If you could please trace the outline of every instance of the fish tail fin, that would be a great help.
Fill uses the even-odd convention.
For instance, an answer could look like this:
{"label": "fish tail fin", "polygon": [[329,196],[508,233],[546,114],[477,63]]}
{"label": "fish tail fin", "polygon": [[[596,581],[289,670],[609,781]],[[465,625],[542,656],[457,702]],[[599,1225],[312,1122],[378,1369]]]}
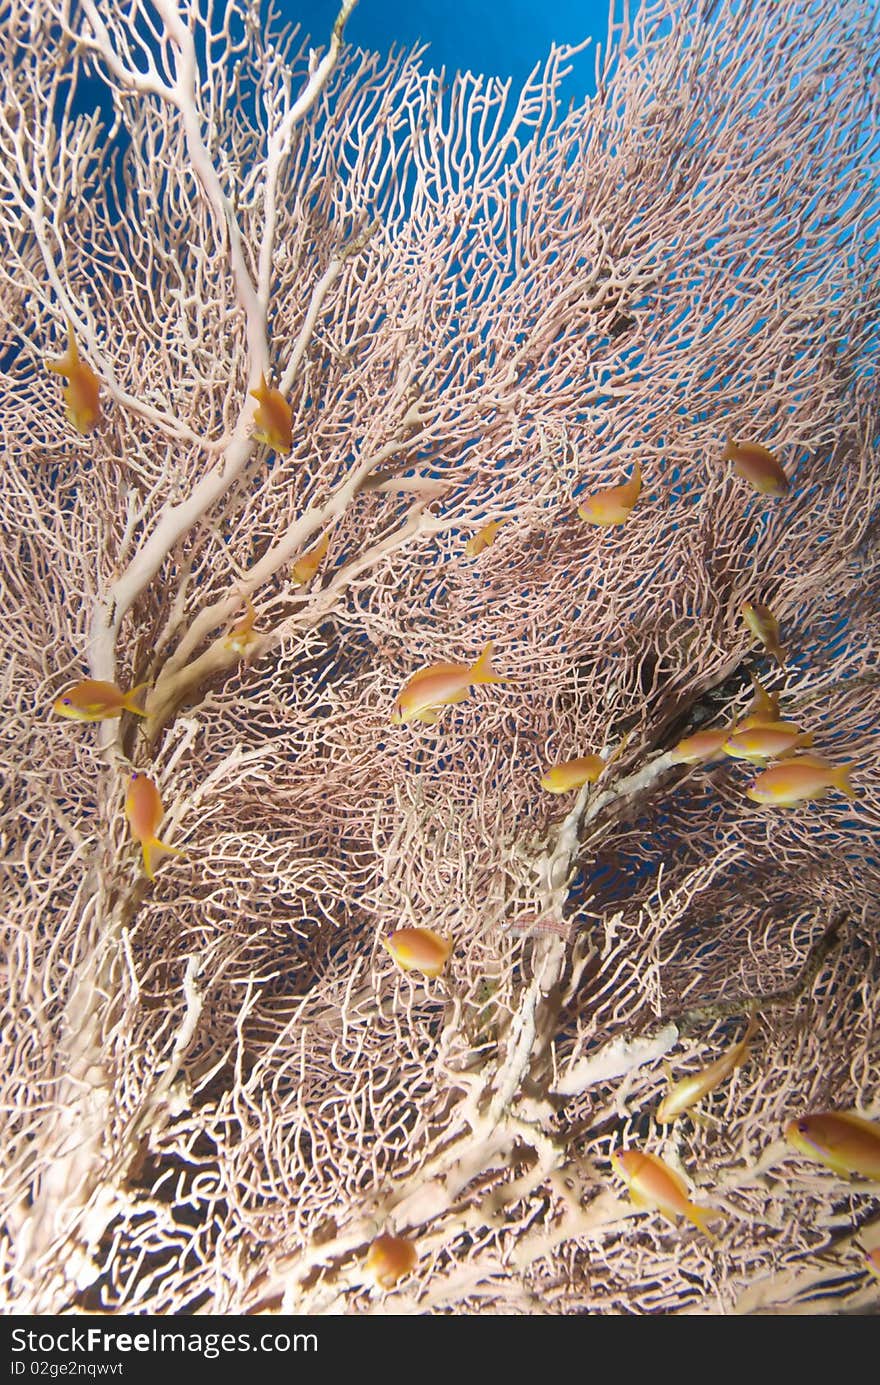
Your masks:
{"label": "fish tail fin", "polygon": [[854,799],[859,795],[852,785],[850,781],[850,775],[852,768],[852,764],[846,764],[836,767],[833,776],[833,782],[835,786],[849,798]]}
{"label": "fish tail fin", "polygon": [[635,464],[633,473],[628,485],[628,490],[634,499],[638,497],[641,491],[642,485],[642,471],[640,462],[637,460]]}
{"label": "fish tail fin", "polygon": [[167,842],[161,842],[158,837],[148,837],[143,841],[144,857],[144,869],[150,879],[155,879],[155,868],[151,853],[158,852],[164,852],[171,856],[186,856],[186,852],[181,852],[174,846],[169,846]]}
{"label": "fish tail fin", "polygon": [[799,734],[797,745],[804,747],[811,747],[814,743],[814,736],[812,732],[807,732]]}
{"label": "fish tail fin", "polygon": [[140,717],[146,717],[147,713],[142,708],[136,700],[144,691],[148,686],[148,682],[143,682],[132,688],[123,698],[123,707],[128,711]]}
{"label": "fish tail fin", "polygon": [[187,853],[181,849],[175,848],[155,837],[152,841],[152,846],[162,852],[184,858]]}
{"label": "fish tail fin", "polygon": [[509,682],[510,680],[497,677],[492,666],[493,642],[489,641],[471,670],[472,681],[475,683],[488,684]]}
{"label": "fish tail fin", "polygon": [[725,439],[724,449],[721,456],[721,461],[730,461],[735,459],[736,449],[736,443],[732,437],[728,436]]}
{"label": "fish tail fin", "polygon": [[689,1204],[689,1208],[685,1215],[687,1219],[712,1241],[716,1243],[720,1240],[718,1236],[710,1227],[710,1219],[719,1215],[714,1209],[706,1209],[698,1207],[693,1204]]}

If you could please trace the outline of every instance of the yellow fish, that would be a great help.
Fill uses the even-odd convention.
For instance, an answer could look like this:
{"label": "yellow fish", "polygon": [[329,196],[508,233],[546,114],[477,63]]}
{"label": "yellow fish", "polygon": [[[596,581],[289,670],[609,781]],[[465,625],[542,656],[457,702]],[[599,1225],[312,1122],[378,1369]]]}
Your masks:
{"label": "yellow fish", "polygon": [[159,792],[154,782],[144,774],[137,772],[131,775],[125,805],[125,812],[133,837],[141,843],[145,870],[151,880],[155,878],[152,860],[153,852],[157,850],[179,856],[184,856],[184,852],[171,847],[157,838],[156,831],[163,817],[163,808]]}
{"label": "yellow fish", "polygon": [[880,1245],[870,1250],[860,1246],[865,1262],[865,1267],[872,1272],[876,1278],[880,1279]]}
{"label": "yellow fish", "polygon": [[307,585],[314,577],[329,548],[330,536],[328,532],[314,547],[305,553],[292,565],[292,577],[293,585],[298,587]]}
{"label": "yellow fish", "polygon": [[63,357],[46,363],[48,370],[68,378],[68,383],[62,390],[68,419],[81,434],[87,434],[95,428],[101,419],[98,378],[92,369],[79,358],[72,324],[68,318],[68,349]]}
{"label": "yellow fish", "polygon": [[493,545],[499,528],[505,521],[501,519],[487,523],[465,543],[465,554],[469,557],[476,557],[486,548]]}
{"label": "yellow fish", "polygon": [[85,679],[75,684],[53,702],[53,711],[66,718],[90,722],[120,717],[124,710],[145,718],[146,714],[134,700],[147,685],[143,682],[124,694],[114,683],[99,680]]}
{"label": "yellow fish", "polygon": [[455,704],[467,698],[471,685],[502,683],[510,681],[496,677],[491,664],[493,645],[490,640],[474,664],[439,663],[429,666],[413,675],[398,695],[391,718],[392,724],[402,724],[416,720],[429,724],[437,723],[441,707]]}
{"label": "yellow fish", "polygon": [[601,756],[591,754],[558,764],[549,769],[540,780],[541,787],[550,793],[561,794],[580,787],[584,784],[595,782],[605,767],[606,762]]}
{"label": "yellow fish", "polygon": [[798,756],[786,760],[763,771],[746,791],[746,796],[757,804],[789,807],[805,801],[819,800],[835,788],[851,798],[857,797],[849,781],[851,764],[835,765],[817,756]]}
{"label": "yellow fish", "polygon": [[246,597],[244,599],[247,610],[246,616],[230,630],[223,643],[225,648],[241,657],[245,657],[250,648],[259,641],[259,636],[255,633],[253,628],[256,620],[256,611],[250,599]]}
{"label": "yellow fish", "polygon": [[292,409],[279,391],[268,386],[264,373],[261,372],[261,381],[258,388],[248,393],[259,401],[259,407],[255,410],[254,419],[257,429],[254,433],[255,438],[278,452],[289,452],[292,447]]}
{"label": "yellow fish", "polygon": [[717,1239],[708,1224],[708,1218],[718,1213],[697,1206],[689,1200],[685,1181],[658,1156],[634,1150],[617,1150],[610,1156],[613,1170],[628,1186],[631,1200],[637,1208],[655,1210],[671,1221],[680,1216],[685,1217],[713,1240]]}
{"label": "yellow fish", "polygon": [[697,1103],[705,1096],[716,1089],[735,1069],[747,1061],[749,1053],[749,1043],[757,1026],[757,1018],[753,1010],[744,1036],[719,1058],[700,1071],[682,1079],[673,1086],[658,1108],[655,1118],[662,1123],[673,1122],[677,1116]]}
{"label": "yellow fish", "polygon": [[779,710],[780,698],[778,694],[768,693],[754,673],[750,671],[749,676],[755,689],[755,695],[747,715],[739,724],[738,729],[742,730],[779,721]]}
{"label": "yellow fish", "polygon": [[818,1113],[810,1113],[788,1123],[785,1128],[785,1138],[801,1154],[819,1161],[840,1175],[860,1174],[870,1179],[880,1181],[880,1125],[848,1112],[827,1111]]}
{"label": "yellow fish", "polygon": [[415,1246],[403,1238],[385,1234],[372,1241],[366,1260],[366,1269],[378,1287],[389,1290],[414,1269],[418,1258]]}
{"label": "yellow fish", "polygon": [[379,941],[403,970],[418,970],[431,979],[441,974],[452,951],[452,941],[442,937],[431,929],[414,927],[397,930],[388,937],[380,937]]}
{"label": "yellow fish", "polygon": [[757,602],[745,601],[740,608],[748,627],[767,651],[772,655],[782,667],[785,663],[785,653],[780,644],[780,631],[778,622],[767,606]]}
{"label": "yellow fish", "polygon": [[725,741],[732,733],[735,728],[729,727],[703,730],[683,739],[670,753],[672,763],[694,763],[715,758],[723,758],[722,748]]}
{"label": "yellow fish", "polygon": [[629,481],[617,486],[604,489],[587,498],[577,511],[579,517],[591,524],[604,527],[623,524],[627,520],[635,505],[642,488],[642,476],[640,464],[636,463],[633,473]]}
{"label": "yellow fish", "polygon": [[750,483],[756,491],[762,494],[777,496],[786,494],[789,489],[789,481],[777,458],[763,446],[752,442],[738,442],[728,438],[722,457],[722,461],[733,461],[735,473]]}
{"label": "yellow fish", "polygon": [[770,759],[782,759],[798,748],[812,746],[814,738],[811,732],[803,733],[791,722],[762,723],[745,729],[740,728],[725,741],[723,748],[726,754],[734,758],[742,758],[761,765]]}

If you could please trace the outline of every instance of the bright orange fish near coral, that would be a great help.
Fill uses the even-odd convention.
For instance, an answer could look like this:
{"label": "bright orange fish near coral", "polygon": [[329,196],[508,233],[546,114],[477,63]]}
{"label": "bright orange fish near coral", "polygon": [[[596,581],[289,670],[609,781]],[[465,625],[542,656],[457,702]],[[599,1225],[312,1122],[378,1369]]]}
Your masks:
{"label": "bright orange fish near coral", "polygon": [[245,596],[246,615],[229,632],[223,642],[225,648],[243,658],[259,640],[259,636],[254,630],[257,612],[249,598]]}
{"label": "bright orange fish near coral", "polygon": [[365,1268],[378,1287],[387,1290],[392,1289],[400,1279],[412,1272],[416,1265],[418,1257],[415,1245],[406,1239],[388,1234],[384,1234],[375,1239],[371,1244],[366,1260]]}
{"label": "bright orange fish near coral", "polygon": [[760,765],[771,759],[783,759],[798,748],[812,746],[814,738],[811,732],[801,732],[795,724],[784,722],[771,722],[743,729],[739,728],[725,741],[723,748],[728,756],[747,760]]}
{"label": "bright orange fish near coral", "polygon": [[465,545],[465,554],[469,557],[476,557],[485,549],[493,545],[500,527],[506,520],[501,519],[489,522],[468,539]]}
{"label": "bright orange fish near coral", "polygon": [[431,978],[436,978],[441,974],[452,951],[452,942],[430,929],[422,927],[408,927],[396,931],[388,937],[380,936],[379,941],[403,970],[416,970]]}
{"label": "bright orange fish near coral", "polygon": [[603,489],[588,497],[578,508],[577,512],[580,518],[596,526],[605,527],[623,524],[629,517],[639,497],[642,487],[642,474],[640,465],[637,461],[632,476],[628,481],[620,485]]}
{"label": "bright orange fish near coral", "polygon": [[773,693],[768,693],[756,675],[750,671],[749,676],[755,690],[755,694],[747,715],[738,725],[736,730],[741,731],[772,723],[777,723],[780,719],[779,711],[780,703],[780,695]]}
{"label": "bright orange fish near coral", "polygon": [[160,840],[156,834],[164,812],[159,791],[152,779],[140,772],[134,772],[130,778],[125,805],[125,812],[133,837],[141,844],[145,871],[151,881],[155,878],[153,864],[153,853],[159,851],[183,857],[185,853]]}
{"label": "bright orange fish near coral", "polygon": [[714,759],[724,759],[723,744],[732,733],[733,727],[707,729],[697,732],[681,741],[669,752],[672,758],[672,763],[678,764],[682,763],[693,764]]}
{"label": "bright orange fish near coral", "polygon": [[717,1239],[708,1224],[709,1217],[719,1215],[712,1210],[699,1207],[690,1201],[685,1181],[658,1156],[631,1149],[621,1149],[611,1154],[611,1163],[616,1174],[627,1184],[632,1202],[638,1209],[655,1210],[672,1222],[678,1217],[685,1217],[713,1240]]}
{"label": "bright orange fish near coral", "polygon": [[437,663],[419,671],[410,678],[397,696],[391,719],[392,724],[401,724],[417,720],[430,725],[435,724],[443,707],[458,703],[467,698],[472,685],[510,682],[497,676],[492,667],[493,643],[489,641],[473,665],[453,663]]}
{"label": "bright orange fish near coral", "polygon": [[591,754],[554,765],[546,771],[540,780],[541,786],[547,792],[562,794],[585,784],[595,782],[606,766],[606,761],[598,755]]}
{"label": "bright orange fish near coral", "polygon": [[753,1010],[743,1037],[717,1059],[699,1072],[686,1076],[673,1085],[657,1110],[656,1117],[660,1123],[671,1123],[678,1116],[695,1105],[705,1096],[712,1092],[737,1068],[747,1061],[749,1054],[749,1044],[757,1026],[757,1017]]}
{"label": "bright orange fish near coral", "polygon": [[328,532],[319,542],[294,562],[291,572],[292,581],[294,586],[305,586],[312,581],[329,549],[330,537]]}
{"label": "bright orange fish near coral", "polygon": [[68,347],[64,356],[46,363],[48,370],[67,378],[68,383],[62,390],[68,419],[81,434],[87,434],[97,426],[101,418],[98,376],[79,356],[72,324],[68,318]]}
{"label": "bright orange fish near coral", "polygon": [[785,1128],[785,1139],[802,1155],[819,1161],[841,1176],[859,1175],[880,1182],[880,1124],[866,1119],[852,1112],[824,1111],[805,1115],[788,1123]]}
{"label": "bright orange fish near coral", "polygon": [[745,601],[741,607],[741,612],[749,628],[768,653],[772,655],[782,667],[785,663],[786,655],[780,643],[780,627],[770,608],[759,602]]}
{"label": "bright orange fish near coral", "polygon": [[748,481],[758,493],[776,496],[785,495],[789,489],[789,481],[782,467],[774,454],[759,444],[747,441],[737,442],[728,438],[722,457],[722,461],[732,461],[734,465],[733,469],[736,474]]}
{"label": "bright orange fish near coral", "polygon": [[250,395],[258,400],[259,405],[254,414],[255,429],[254,437],[274,450],[287,453],[292,447],[292,409],[279,390],[269,386],[262,372],[259,388],[250,391]]}
{"label": "bright orange fish near coral", "polygon": [[763,771],[746,791],[746,796],[757,804],[791,807],[803,802],[818,800],[835,789],[852,798],[857,797],[849,779],[851,764],[836,765],[818,756],[802,755],[786,759]]}
{"label": "bright orange fish near coral", "polygon": [[147,716],[135,700],[148,684],[139,684],[126,693],[120,690],[115,684],[101,680],[84,679],[70,687],[53,702],[53,712],[69,719],[91,722],[120,717],[125,710],[141,717]]}

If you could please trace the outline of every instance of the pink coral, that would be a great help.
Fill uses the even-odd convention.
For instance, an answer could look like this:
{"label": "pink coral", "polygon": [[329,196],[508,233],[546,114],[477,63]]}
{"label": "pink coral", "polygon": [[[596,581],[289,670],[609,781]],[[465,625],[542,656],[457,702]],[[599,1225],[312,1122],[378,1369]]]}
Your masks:
{"label": "pink coral", "polygon": [[[793,1164],[781,1132],[803,1110],[848,1107],[878,1116],[878,718],[877,119],[873,6],[651,0],[596,53],[596,96],[565,114],[563,76],[580,51],[560,46],[519,95],[470,75],[441,80],[420,58],[341,52],[346,5],[323,56],[255,27],[247,0],[112,4],[2,1],[4,91],[0,111],[2,370],[3,893],[3,1285],[15,1312],[374,1311],[362,1263],[380,1228],[391,1224],[419,1246],[419,1271],[391,1292],[401,1312],[547,1313],[815,1308],[829,1289],[856,1308],[870,1291],[848,1243],[873,1204],[831,1172]],[[735,762],[675,767],[668,750],[689,733],[745,715],[755,666],[823,753],[858,764],[860,798],[772,815],[752,807]],[[610,1149],[642,1142],[685,1165],[724,1220],[724,1254],[654,1218],[635,1228],[610,1174]],[[648,1120],[665,1088],[658,1061],[688,1032],[673,1061],[703,1065],[727,1045],[755,997],[764,1019],[752,1061],[712,1098],[706,1127],[679,1120],[671,1151]],[[511,683],[500,697],[479,689],[434,726],[389,727],[393,696],[416,667],[476,654],[489,638]],[[156,774],[169,822],[189,853],[146,882],[124,849],[121,787],[128,765]],[[148,681],[145,723],[62,724],[48,713],[57,690],[80,676],[110,680]],[[102,428],[76,440],[44,362],[68,319],[102,386]],[[381,935],[420,926],[456,941],[441,983],[376,964]],[[737,481],[721,458],[726,437],[759,438],[783,460],[791,492],[768,501]],[[599,532],[576,519],[578,500],[639,465],[646,487],[626,526]],[[253,440],[254,390],[265,373],[292,405],[292,451],[267,456]],[[595,749],[608,757],[629,738],[602,781],[561,802],[539,789],[541,768]],[[784,625],[789,662],[780,672],[753,647],[738,608],[758,588]],[[258,601],[260,646],[243,662],[223,638],[246,596]],[[333,558],[304,590],[289,582],[290,564],[333,527]],[[112,129],[67,103],[84,79],[104,82]],[[499,513],[511,517],[477,563],[462,560],[465,538]]]}

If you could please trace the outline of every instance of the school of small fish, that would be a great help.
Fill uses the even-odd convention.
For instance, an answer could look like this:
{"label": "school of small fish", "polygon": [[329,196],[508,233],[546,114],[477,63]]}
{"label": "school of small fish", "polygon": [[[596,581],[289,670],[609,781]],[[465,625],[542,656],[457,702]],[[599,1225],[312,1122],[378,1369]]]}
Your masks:
{"label": "school of small fish", "polygon": [[[760,805],[788,807],[820,799],[833,789],[853,797],[849,765],[835,765],[817,754],[796,754],[813,746],[814,734],[780,718],[780,699],[750,673],[756,694],[746,717],[727,726],[703,729],[681,740],[670,754],[671,764],[694,765],[731,758],[761,768],[745,795]],[[880,1126],[852,1112],[822,1111],[795,1118],[784,1128],[787,1141],[802,1157],[822,1163],[842,1177],[861,1176],[880,1182]],[[413,673],[395,698],[390,722],[436,724],[443,710],[466,699],[474,686],[510,682],[495,673],[491,640],[473,663],[437,662]],[[611,1152],[612,1171],[626,1184],[635,1207],[658,1212],[671,1222],[683,1217],[715,1241],[709,1222],[720,1214],[691,1202],[686,1181],[655,1153],[622,1147]],[[746,1062],[758,1020],[753,1006],[745,1032],[732,1047],[704,1068],[675,1082],[656,1110],[656,1121],[667,1125],[694,1108]],[[133,839],[140,844],[145,874],[153,881],[157,856],[186,854],[157,837],[164,813],[159,789],[150,776],[136,770],[129,778],[124,809]],[[125,692],[112,683],[83,678],[53,700],[53,711],[63,718],[89,722],[119,718],[126,712],[144,718],[139,699],[146,683]],[[70,321],[66,354],[46,366],[69,381],[62,391],[70,423],[85,435],[101,422],[98,375],[80,357]],[[378,939],[400,969],[439,979],[453,951],[453,940],[425,927],[412,926]],[[776,456],[757,442],[727,440],[721,457],[760,494],[777,497],[788,493],[790,482]],[[629,522],[642,490],[642,469],[637,463],[629,480],[593,493],[576,508],[579,518],[592,525],[608,529]],[[254,437],[277,453],[292,449],[292,407],[261,373],[260,385],[249,393],[257,400]],[[384,1234],[372,1242],[364,1265],[375,1286],[388,1291],[414,1270],[419,1256],[413,1242]],[[546,792],[563,795],[595,782],[615,757],[587,754],[549,766],[539,781]],[[752,599],[742,604],[742,616],[765,652],[785,667],[778,620],[767,605]],[[245,615],[225,635],[223,647],[245,659],[261,638],[255,628],[257,613],[249,597],[244,597]],[[311,584],[330,547],[329,533],[294,562],[291,583],[302,588]],[[504,517],[484,524],[465,544],[465,554],[473,559],[493,545]],[[877,1274],[877,1251],[864,1255]]]}

